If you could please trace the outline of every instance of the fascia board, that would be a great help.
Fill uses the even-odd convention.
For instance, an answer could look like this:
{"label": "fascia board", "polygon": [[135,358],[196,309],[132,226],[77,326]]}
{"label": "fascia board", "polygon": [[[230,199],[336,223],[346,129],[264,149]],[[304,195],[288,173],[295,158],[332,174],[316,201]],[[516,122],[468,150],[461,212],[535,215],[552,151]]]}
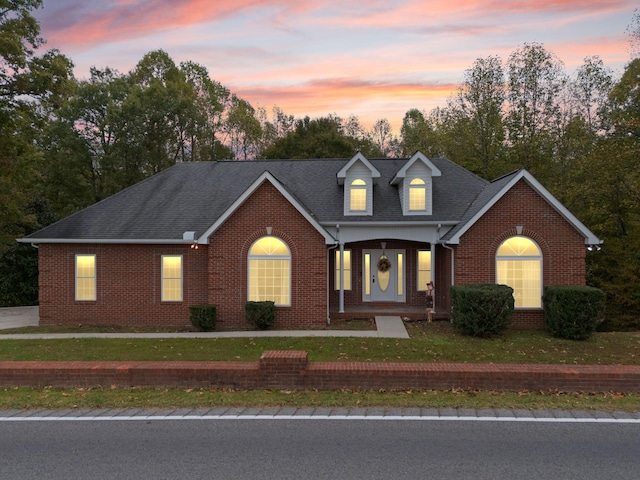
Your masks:
{"label": "fascia board", "polygon": [[327,227],[335,227],[336,225],[343,226],[352,226],[365,228],[390,227],[413,226],[456,226],[460,221],[401,221],[403,222],[395,221],[378,222],[360,221],[342,221],[338,220],[330,222],[324,221],[320,224]]}
{"label": "fascia board", "polygon": [[543,197],[546,201],[584,236],[586,245],[599,244],[603,244],[602,240],[597,237],[581,222],[572,214],[543,186],[526,170],[521,170],[488,202],[463,226],[445,243],[452,244],[459,244],[462,236],[496,203],[519,181],[523,179]]}
{"label": "fascia board", "polygon": [[394,176],[390,183],[392,185],[398,184],[401,180],[406,177],[406,172],[415,162],[419,160],[423,162],[426,167],[430,169],[432,173],[432,177],[441,176],[441,171],[421,152],[416,152]]}
{"label": "fascia board", "polygon": [[66,239],[54,238],[50,239],[44,238],[30,238],[24,237],[16,240],[17,242],[27,244],[109,244],[154,244],[163,245],[170,244],[181,245],[194,243],[192,241],[186,241],[182,239],[72,239],[64,238]]}
{"label": "fascia board", "polygon": [[381,174],[370,162],[361,152],[357,152],[347,163],[336,175],[339,185],[343,185],[346,174],[350,167],[357,161],[361,161],[371,171],[372,179],[377,179],[381,177]]}
{"label": "fascia board", "polygon": [[294,207],[324,238],[327,243],[335,243],[335,238],[327,232],[324,228],[288,191],[270,172],[266,171],[258,177],[233,203],[198,239],[198,244],[208,244],[208,238],[257,190],[264,181],[269,181]]}

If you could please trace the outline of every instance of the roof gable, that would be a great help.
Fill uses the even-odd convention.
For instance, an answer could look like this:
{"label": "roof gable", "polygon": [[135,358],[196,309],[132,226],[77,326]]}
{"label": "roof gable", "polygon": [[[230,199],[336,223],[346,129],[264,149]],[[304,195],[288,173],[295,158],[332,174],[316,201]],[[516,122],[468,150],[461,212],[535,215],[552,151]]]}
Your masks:
{"label": "roof gable", "polygon": [[361,152],[357,152],[337,174],[336,176],[339,185],[343,185],[350,169],[359,162],[365,166],[369,171],[374,184],[376,183],[378,178],[380,178],[381,174],[372,164]]}
{"label": "roof gable", "polygon": [[406,176],[409,169],[414,166],[415,162],[420,162],[431,171],[431,176],[434,177],[442,175],[441,171],[421,152],[416,152],[404,165],[395,175],[390,183],[393,185],[400,183]]}
{"label": "roof gable", "polygon": [[265,182],[271,183],[296,209],[325,239],[329,243],[334,243],[335,239],[318,222],[298,201],[269,171],[265,171],[241,194],[223,214],[219,216],[213,224],[198,237],[197,242],[204,244],[208,243],[208,239],[239,207]]}
{"label": "roof gable", "polygon": [[458,244],[462,236],[494,205],[521,180],[525,181],[585,238],[585,245],[601,244],[602,240],[597,237],[581,222],[570,212],[541,184],[528,172],[522,169],[502,177],[489,184],[479,195],[459,224],[444,236],[443,240],[450,244]]}

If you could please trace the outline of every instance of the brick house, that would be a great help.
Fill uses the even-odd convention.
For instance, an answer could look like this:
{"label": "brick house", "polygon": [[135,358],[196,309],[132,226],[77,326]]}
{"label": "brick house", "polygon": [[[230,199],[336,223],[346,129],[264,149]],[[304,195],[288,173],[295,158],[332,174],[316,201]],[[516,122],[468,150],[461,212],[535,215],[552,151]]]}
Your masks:
{"label": "brick house", "polygon": [[544,285],[584,285],[586,248],[602,242],[525,170],[519,170],[489,183],[446,159],[429,159],[419,152],[407,159],[368,159],[360,153],[349,159],[181,163],[18,241],[39,247],[40,324],[68,323],[172,326],[189,325],[189,306],[206,303],[217,305],[219,329],[245,329],[244,308],[248,300],[274,300],[277,306],[276,328],[319,328],[332,319],[391,314],[424,319],[428,282],[434,282],[433,305],[436,316],[449,316],[451,284],[502,282],[513,287],[516,304],[515,327],[541,327],[543,323],[541,296]]}

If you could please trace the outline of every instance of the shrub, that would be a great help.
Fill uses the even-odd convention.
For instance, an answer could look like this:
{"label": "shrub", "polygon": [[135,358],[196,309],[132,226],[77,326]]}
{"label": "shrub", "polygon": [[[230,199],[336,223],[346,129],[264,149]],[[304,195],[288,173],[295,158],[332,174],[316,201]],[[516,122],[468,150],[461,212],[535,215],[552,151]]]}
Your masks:
{"label": "shrub", "polygon": [[470,285],[460,285],[451,287],[452,309],[451,321],[453,326],[465,334],[485,338],[501,334],[506,330],[511,323],[513,316],[514,308],[513,289],[505,285],[487,284],[474,284]]}
{"label": "shrub", "polygon": [[262,301],[258,302],[254,301],[248,301],[245,307],[245,315],[247,322],[252,323],[255,329],[266,330],[271,326],[275,319],[275,305],[273,301]]}
{"label": "shrub", "polygon": [[215,305],[205,304],[201,305],[190,306],[190,320],[193,326],[200,331],[211,331],[215,329],[217,317],[217,310]]}
{"label": "shrub", "polygon": [[601,290],[596,288],[583,286],[546,286],[543,297],[545,316],[545,323],[548,331],[554,336],[567,339],[582,340],[588,339],[595,330],[598,324],[603,321],[604,317],[606,294]]}

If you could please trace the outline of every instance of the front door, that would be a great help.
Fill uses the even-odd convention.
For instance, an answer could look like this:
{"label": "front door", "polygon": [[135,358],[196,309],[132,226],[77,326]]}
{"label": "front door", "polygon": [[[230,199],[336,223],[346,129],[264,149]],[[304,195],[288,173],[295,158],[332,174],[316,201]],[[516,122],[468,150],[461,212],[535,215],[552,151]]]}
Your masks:
{"label": "front door", "polygon": [[370,250],[364,252],[365,265],[363,270],[364,274],[363,282],[366,286],[364,290],[364,301],[381,302],[405,302],[404,287],[404,250]]}

